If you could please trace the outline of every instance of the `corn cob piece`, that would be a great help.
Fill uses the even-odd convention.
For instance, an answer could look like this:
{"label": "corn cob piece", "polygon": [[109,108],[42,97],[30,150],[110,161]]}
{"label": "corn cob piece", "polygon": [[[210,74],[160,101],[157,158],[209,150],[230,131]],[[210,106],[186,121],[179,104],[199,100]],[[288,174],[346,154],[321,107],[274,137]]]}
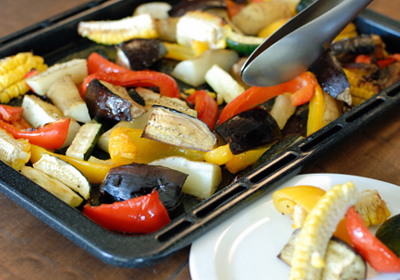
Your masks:
{"label": "corn cob piece", "polygon": [[325,265],[324,258],[329,241],[339,222],[344,216],[349,207],[356,203],[358,193],[353,183],[347,182],[346,184],[334,186],[331,190],[327,191],[307,216],[300,233],[299,239],[295,247],[291,264],[290,279],[320,279],[322,269]]}
{"label": "corn cob piece", "polygon": [[12,99],[24,94],[29,91],[29,88],[24,81],[24,77],[31,69],[35,68],[39,72],[44,71],[47,67],[42,57],[34,55],[29,52],[24,52],[0,60],[0,103],[8,103]]}
{"label": "corn cob piece", "polygon": [[207,44],[209,49],[222,49],[226,47],[226,38],[231,30],[230,26],[224,23],[224,21],[219,17],[212,14],[205,12],[197,11],[193,11],[187,13],[179,19],[176,28],[176,35],[178,44],[180,44],[192,48],[192,41],[197,40]]}
{"label": "corn cob piece", "polygon": [[360,193],[356,204],[355,205],[355,209],[358,213],[362,215],[365,221],[367,226],[380,224],[387,220],[387,219],[391,214],[389,210],[386,205],[385,201],[382,200],[377,190],[366,190]]}
{"label": "corn cob piece", "polygon": [[366,100],[370,98],[379,92],[379,87],[375,86],[373,83],[368,81],[360,75],[347,69],[343,68],[344,71],[349,81],[350,85],[350,93],[352,97],[352,105],[356,106],[360,104]]}
{"label": "corn cob piece", "polygon": [[134,38],[141,38],[148,39],[157,38],[158,36],[154,19],[148,14],[138,15],[124,18],[119,20],[101,21],[96,21],[80,22],[78,26],[78,32],[82,37],[86,37],[91,40],[99,44],[112,45],[124,42]]}
{"label": "corn cob piece", "polygon": [[30,157],[30,145],[28,141],[23,139],[16,139],[4,130],[0,128],[0,159],[15,169],[19,171],[29,161]]}

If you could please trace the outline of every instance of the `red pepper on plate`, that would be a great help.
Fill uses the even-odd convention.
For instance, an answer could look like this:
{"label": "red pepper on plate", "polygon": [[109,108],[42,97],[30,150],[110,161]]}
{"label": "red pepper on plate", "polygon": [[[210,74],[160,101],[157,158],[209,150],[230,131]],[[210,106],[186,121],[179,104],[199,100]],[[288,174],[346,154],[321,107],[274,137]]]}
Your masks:
{"label": "red pepper on plate", "polygon": [[194,109],[198,112],[198,118],[205,123],[206,123],[210,130],[214,129],[219,113],[219,107],[216,101],[212,97],[207,94],[205,90],[200,90],[189,96],[186,100],[187,103],[195,105]]}
{"label": "red pepper on plate", "polygon": [[2,120],[0,120],[0,127],[10,133],[14,138],[19,139],[23,138],[28,140],[32,144],[40,146],[47,149],[56,149],[61,147],[65,140],[67,136],[70,122],[70,118],[66,119],[60,119],[54,122],[44,125],[46,126],[35,128],[21,129],[13,125]]}
{"label": "red pepper on plate", "polygon": [[348,234],[351,241],[355,248],[370,265],[378,272],[391,273],[396,273],[400,272],[400,259],[385,245],[369,231],[361,215],[357,213],[352,206],[348,211],[346,217],[346,225]]}
{"label": "red pepper on plate", "polygon": [[99,206],[93,206],[86,204],[82,213],[91,219],[101,226],[109,230],[133,233],[151,233],[157,231],[170,222],[167,210],[160,200],[158,194],[157,190],[153,190],[150,194],[145,195],[120,202],[115,202],[111,204],[102,204]]}
{"label": "red pepper on plate", "polygon": [[0,105],[0,119],[7,122],[16,121],[22,118],[23,110],[23,108],[21,107],[17,107],[6,105]]}
{"label": "red pepper on plate", "polygon": [[294,79],[283,84],[269,87],[252,87],[247,90],[226,105],[222,111],[219,120],[219,125],[235,115],[252,108],[277,96],[286,92],[293,93],[291,98],[294,105],[298,106],[307,102],[311,99],[314,93],[315,84],[312,78],[306,73],[304,73]]}

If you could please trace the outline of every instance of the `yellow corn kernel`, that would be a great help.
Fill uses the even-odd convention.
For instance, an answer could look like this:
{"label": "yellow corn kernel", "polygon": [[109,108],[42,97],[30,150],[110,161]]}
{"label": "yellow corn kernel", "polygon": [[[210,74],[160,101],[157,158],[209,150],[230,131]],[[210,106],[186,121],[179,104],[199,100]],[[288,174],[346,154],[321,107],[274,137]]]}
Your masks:
{"label": "yellow corn kernel", "polygon": [[149,39],[158,38],[158,33],[153,18],[148,14],[143,14],[141,15],[127,17],[119,20],[101,21],[96,21],[80,22],[78,26],[78,32],[82,37],[86,37],[91,40],[99,44],[112,45],[124,42],[134,38],[142,38]]}
{"label": "yellow corn kernel", "polygon": [[355,209],[358,213],[362,215],[367,226],[380,224],[387,220],[387,219],[391,214],[389,210],[386,205],[385,201],[382,200],[377,190],[366,190],[360,193],[356,204],[355,205]]}
{"label": "yellow corn kernel", "polygon": [[14,139],[14,137],[1,128],[0,131],[0,159],[15,169],[19,171],[29,161],[31,153],[30,152],[30,144],[28,140],[22,139]]}
{"label": "yellow corn kernel", "polygon": [[233,158],[233,155],[229,148],[229,144],[227,144],[218,147],[210,151],[205,153],[204,156],[205,161],[209,163],[214,163],[220,165],[226,164],[229,160]]}
{"label": "yellow corn kernel", "polygon": [[296,243],[291,263],[290,279],[320,279],[326,250],[328,243],[339,222],[345,215],[349,207],[355,204],[358,194],[356,189],[353,183],[347,182],[346,184],[334,186],[332,189],[326,192],[307,216],[306,220],[303,225],[300,232],[298,242]]}
{"label": "yellow corn kernel", "polygon": [[173,59],[174,60],[181,61],[191,59],[195,57],[194,53],[192,49],[188,47],[173,43],[165,42],[163,42],[167,50],[167,55],[166,53],[165,58]]}
{"label": "yellow corn kernel", "polygon": [[353,105],[356,106],[378,93],[379,89],[372,83],[367,81],[360,75],[345,68],[343,69],[347,77],[350,84],[350,93],[352,97]]}

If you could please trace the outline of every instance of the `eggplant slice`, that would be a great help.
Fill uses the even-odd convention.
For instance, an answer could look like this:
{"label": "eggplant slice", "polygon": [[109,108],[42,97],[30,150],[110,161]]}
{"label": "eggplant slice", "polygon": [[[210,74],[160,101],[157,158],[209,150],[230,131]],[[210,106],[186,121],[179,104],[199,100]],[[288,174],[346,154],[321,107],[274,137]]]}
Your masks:
{"label": "eggplant slice", "polygon": [[265,110],[259,107],[247,110],[234,116],[229,119],[216,128],[216,130],[224,140],[225,142],[230,144],[230,149],[233,154],[239,154],[256,147],[271,143],[281,138],[281,132],[277,123],[273,117]]}
{"label": "eggplant slice", "polygon": [[183,1],[178,4],[173,6],[168,12],[171,17],[178,17],[182,16],[188,12],[191,11],[197,11],[195,10],[204,11],[210,9],[226,9],[227,7],[226,2],[222,0],[198,0],[194,1]]}
{"label": "eggplant slice", "polygon": [[134,70],[142,70],[150,68],[152,65],[163,58],[167,52],[165,45],[160,40],[156,39],[133,39],[120,44],[117,47],[117,64],[129,69]]}
{"label": "eggplant slice", "polygon": [[188,175],[176,170],[161,166],[155,166],[144,164],[134,163],[111,168],[99,189],[99,197],[100,203],[110,203],[127,200],[132,198],[137,197],[151,193],[153,189],[157,190],[161,201],[169,213],[173,212],[180,203],[183,185]]}
{"label": "eggplant slice", "polygon": [[204,122],[196,118],[181,112],[169,108],[157,106],[153,106],[153,110],[143,131],[142,137],[193,150],[206,151],[212,150],[217,145],[217,139],[216,137]]}
{"label": "eggplant slice", "polygon": [[136,102],[130,97],[128,92],[125,87],[117,86],[111,84],[104,81],[100,81],[96,79],[93,79],[86,90],[84,99],[87,104],[90,114],[92,118],[108,119],[118,121],[130,121],[143,114],[147,111],[145,108]]}
{"label": "eggplant slice", "polygon": [[[357,280],[366,279],[367,271],[367,266],[365,261],[360,254],[356,252],[353,248],[338,238],[332,237],[328,245],[325,257],[325,266],[322,271],[321,279],[352,280]],[[287,243],[279,254],[278,257],[290,266],[296,242],[299,238],[300,228],[295,230]]]}

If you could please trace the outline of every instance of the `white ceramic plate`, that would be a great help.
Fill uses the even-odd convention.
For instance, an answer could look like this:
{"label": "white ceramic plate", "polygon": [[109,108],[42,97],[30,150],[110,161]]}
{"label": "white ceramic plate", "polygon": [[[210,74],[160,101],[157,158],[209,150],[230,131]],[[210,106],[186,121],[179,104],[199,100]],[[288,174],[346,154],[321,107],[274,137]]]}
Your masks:
{"label": "white ceramic plate", "polygon": [[[272,191],[239,213],[232,217],[197,240],[192,244],[189,261],[190,273],[193,280],[230,280],[289,279],[289,267],[276,257],[292,234],[292,222],[289,216],[282,216],[274,207],[272,201]],[[342,184],[351,180],[359,191],[367,189],[377,189],[393,215],[400,213],[400,187],[389,183],[367,178],[347,175],[329,174],[298,175],[284,183],[280,188],[298,185],[313,185],[327,190],[336,184]],[[389,280],[400,279],[400,274],[379,274],[368,266],[368,279],[385,279]]]}

